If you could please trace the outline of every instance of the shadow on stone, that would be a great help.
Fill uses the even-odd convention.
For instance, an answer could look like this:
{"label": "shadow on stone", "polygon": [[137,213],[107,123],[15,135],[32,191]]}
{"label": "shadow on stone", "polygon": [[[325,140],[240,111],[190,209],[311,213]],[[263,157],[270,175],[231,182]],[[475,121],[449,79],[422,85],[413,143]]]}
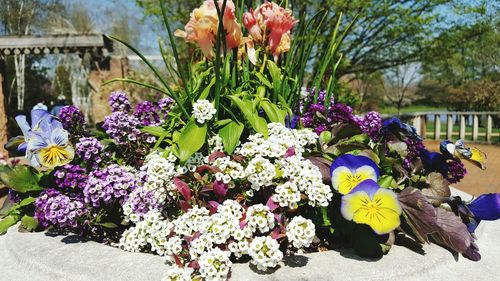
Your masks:
{"label": "shadow on stone", "polygon": [[249,266],[251,270],[258,274],[263,275],[270,275],[274,273],[282,267],[279,265],[274,268],[265,270],[259,270],[254,264],[250,263]]}
{"label": "shadow on stone", "polygon": [[394,244],[398,246],[402,246],[412,251],[421,255],[425,255],[426,253],[423,248],[423,245],[411,238],[403,235],[401,234],[397,234],[395,240]]}
{"label": "shadow on stone", "polygon": [[55,238],[61,236],[63,236],[61,240],[62,243],[69,244],[84,243],[90,240],[86,239],[79,235],[73,233],[58,231],[48,231],[44,233],[47,236]]}
{"label": "shadow on stone", "polygon": [[354,249],[340,249],[338,250],[337,250],[342,257],[350,259],[359,260],[357,261],[375,262],[381,259],[382,258],[367,258],[361,257],[356,253]]}
{"label": "shadow on stone", "polygon": [[288,256],[284,258],[284,263],[286,266],[294,268],[299,267],[303,267],[307,265],[309,258],[305,256],[299,255],[296,255],[292,256]]}

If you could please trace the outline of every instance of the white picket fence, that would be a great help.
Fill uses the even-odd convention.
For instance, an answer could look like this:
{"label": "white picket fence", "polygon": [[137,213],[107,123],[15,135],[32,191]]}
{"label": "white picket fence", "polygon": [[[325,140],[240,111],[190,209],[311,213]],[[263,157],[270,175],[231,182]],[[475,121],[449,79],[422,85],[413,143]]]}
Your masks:
{"label": "white picket fence", "polygon": [[[491,143],[500,137],[500,133],[494,133],[493,130],[496,120],[499,120],[500,112],[417,112],[415,113],[405,114],[404,119],[415,127],[418,133],[425,138],[429,138],[437,140],[447,139],[451,140],[460,138],[461,139],[471,136],[472,141],[478,142],[480,137],[484,137],[483,142]],[[427,131],[427,122],[434,122],[434,131]],[[485,128],[485,132],[480,132],[480,121]],[[454,124],[458,124],[458,131],[454,131]],[[467,127],[472,127],[469,133]],[[442,123],[446,124],[443,129]]]}

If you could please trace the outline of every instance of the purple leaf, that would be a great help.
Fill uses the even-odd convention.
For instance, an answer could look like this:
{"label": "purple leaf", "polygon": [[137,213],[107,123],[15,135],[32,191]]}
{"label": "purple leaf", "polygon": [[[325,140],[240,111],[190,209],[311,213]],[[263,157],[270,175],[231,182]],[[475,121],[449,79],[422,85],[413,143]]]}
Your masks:
{"label": "purple leaf", "polygon": [[228,190],[228,186],[221,181],[215,181],[213,185],[213,189],[215,193],[218,197],[224,197],[226,194]]}
{"label": "purple leaf", "polygon": [[421,191],[412,187],[407,187],[398,195],[398,199],[403,210],[406,215],[408,222],[414,233],[413,233],[421,243],[429,242],[427,235],[436,231],[437,217],[436,209],[428,202],[426,198],[421,192]]}
{"label": "purple leaf", "polygon": [[214,161],[219,158],[225,157],[227,155],[223,152],[219,151],[217,151],[213,152],[213,153],[209,155],[209,163],[213,162]]}
{"label": "purple leaf", "polygon": [[188,184],[177,178],[174,178],[174,184],[179,192],[180,192],[186,201],[189,201],[191,198],[191,191],[188,185]]}
{"label": "purple leaf", "polygon": [[296,155],[296,152],[294,147],[289,147],[285,153],[284,156],[284,158],[286,158]]}
{"label": "purple leaf", "polygon": [[267,201],[266,206],[269,207],[270,211],[272,212],[280,206],[274,202],[272,198],[274,196],[270,196],[268,200]]}

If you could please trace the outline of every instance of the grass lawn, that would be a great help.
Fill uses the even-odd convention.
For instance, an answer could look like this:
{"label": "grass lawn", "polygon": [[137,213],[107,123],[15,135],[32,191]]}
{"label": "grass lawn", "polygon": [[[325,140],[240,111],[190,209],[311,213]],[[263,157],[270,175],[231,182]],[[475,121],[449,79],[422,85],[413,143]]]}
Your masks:
{"label": "grass lawn", "polygon": [[[448,110],[444,107],[435,107],[420,105],[413,105],[411,106],[405,107],[401,109],[401,113],[409,113],[420,112],[439,111],[443,111]],[[397,114],[397,108],[395,107],[385,107],[380,109],[380,113],[383,114]]]}

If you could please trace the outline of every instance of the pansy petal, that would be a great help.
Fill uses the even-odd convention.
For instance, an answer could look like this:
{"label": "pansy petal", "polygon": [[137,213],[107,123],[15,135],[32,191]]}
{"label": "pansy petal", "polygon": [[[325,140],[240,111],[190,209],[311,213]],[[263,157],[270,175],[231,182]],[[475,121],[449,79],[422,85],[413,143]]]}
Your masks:
{"label": "pansy petal", "polygon": [[362,212],[365,204],[370,201],[370,199],[367,193],[363,192],[355,192],[357,193],[352,193],[344,196],[342,197],[341,206],[341,213],[343,217],[347,220],[352,220],[356,212]]}
{"label": "pansy petal", "polygon": [[500,219],[500,193],[490,193],[481,195],[471,202],[468,206],[469,210],[473,213],[476,219],[481,220],[495,220]]}
{"label": "pansy petal", "polygon": [[19,115],[15,117],[15,119],[19,127],[22,131],[22,132],[25,137],[28,133],[30,129],[30,126],[28,122],[27,121],[26,116],[22,115]]}
{"label": "pansy petal", "polygon": [[388,189],[382,188],[380,188],[375,194],[373,197],[373,202],[374,202],[382,208],[387,209],[393,210],[395,212],[399,215],[402,213],[402,209],[397,198],[397,195],[392,191]]}
{"label": "pansy petal", "polygon": [[369,212],[365,210],[363,214],[363,212],[356,213],[354,217],[353,216],[353,221],[357,223],[361,223],[369,225],[378,235],[390,233],[400,225],[400,215],[393,210],[389,209],[382,208],[374,212]]}
{"label": "pansy petal", "polygon": [[64,147],[56,145],[52,145],[52,146],[39,150],[37,154],[37,158],[39,159],[40,163],[43,167],[51,169],[57,166],[61,166],[67,164],[73,159],[74,155],[74,150],[72,146],[68,146]]}
{"label": "pansy petal", "polygon": [[447,165],[445,157],[441,154],[436,152],[430,152],[429,150],[425,149],[420,149],[420,154],[422,162],[423,165],[425,169],[431,172],[438,172],[445,176],[448,174],[448,165]]}
{"label": "pansy petal", "polygon": [[51,143],[60,146],[65,146],[68,144],[69,140],[69,136],[68,132],[61,127],[57,127],[52,131],[50,135],[50,139]]}
{"label": "pansy petal", "polygon": [[27,141],[27,150],[32,151],[33,151],[45,148],[48,146],[48,140],[44,138],[41,134],[33,132],[31,132],[28,134]]}
{"label": "pansy petal", "polygon": [[372,201],[375,194],[380,188],[380,187],[377,182],[371,179],[367,179],[358,184],[351,192],[352,193],[353,193],[361,191],[365,192],[369,196]]}
{"label": "pansy petal", "polygon": [[380,172],[378,167],[376,163],[368,157],[359,155],[344,154],[340,156],[334,160],[331,166],[330,171],[332,171],[341,166],[346,167],[352,170],[358,169],[359,167],[366,166],[371,166],[374,170],[376,173],[378,178],[380,176]]}

